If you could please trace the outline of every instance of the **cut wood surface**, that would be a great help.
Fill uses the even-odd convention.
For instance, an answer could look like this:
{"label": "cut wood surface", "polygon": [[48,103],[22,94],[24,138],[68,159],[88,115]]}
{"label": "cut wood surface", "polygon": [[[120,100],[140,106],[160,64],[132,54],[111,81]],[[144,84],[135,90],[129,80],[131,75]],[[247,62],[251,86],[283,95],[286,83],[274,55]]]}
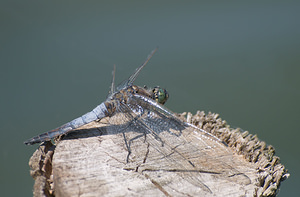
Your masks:
{"label": "cut wood surface", "polygon": [[[57,140],[55,146],[50,142],[42,143],[30,159],[31,175],[35,180],[34,191],[34,196],[174,196],[275,196],[279,190],[280,182],[289,176],[288,172],[280,162],[279,158],[274,155],[275,151],[272,146],[267,146],[265,142],[259,141],[257,137],[246,132],[231,128],[215,114],[198,111],[193,117],[190,113],[180,115],[181,118],[211,133],[228,144],[228,147],[220,143],[216,145],[214,141],[204,140],[204,136],[190,130],[184,131],[178,135],[166,134],[163,139],[151,135],[135,135],[131,133],[118,132],[116,127],[114,133],[108,132],[107,117],[99,122],[95,121]],[[132,140],[126,141],[125,137]],[[132,150],[129,155],[128,149]]]}

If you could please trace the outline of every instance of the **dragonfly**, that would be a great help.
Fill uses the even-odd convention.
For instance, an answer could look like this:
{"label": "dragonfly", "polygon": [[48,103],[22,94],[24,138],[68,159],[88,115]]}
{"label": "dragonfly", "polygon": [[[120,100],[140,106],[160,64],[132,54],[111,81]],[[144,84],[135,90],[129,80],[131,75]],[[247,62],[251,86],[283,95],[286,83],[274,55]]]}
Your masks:
{"label": "dragonfly", "polygon": [[[101,120],[108,117],[110,124],[116,126],[107,131],[115,134],[116,127],[122,134],[127,152],[126,163],[133,163],[140,168],[147,164],[144,170],[154,169],[162,171],[175,172],[179,174],[184,179],[200,188],[205,192],[212,193],[211,186],[204,183],[205,178],[201,178],[201,174],[206,174],[243,185],[251,182],[249,178],[243,173],[234,168],[234,163],[225,163],[222,158],[231,157],[232,153],[228,152],[226,143],[221,140],[212,134],[192,124],[184,121],[176,116],[176,114],[164,106],[169,96],[168,92],[164,89],[158,86],[153,88],[141,87],[133,84],[139,74],[157,50],[155,48],[148,56],[141,66],[139,66],[129,78],[115,88],[115,70],[114,68],[112,82],[110,90],[106,100],[87,113],[59,127],[29,139],[24,142],[27,146],[51,140],[54,138],[65,135],[78,128],[91,122]],[[147,143],[153,152],[152,159],[146,160],[145,153],[138,149],[134,149],[134,142],[141,139],[141,143]],[[166,164],[162,166],[160,163],[163,159]]]}

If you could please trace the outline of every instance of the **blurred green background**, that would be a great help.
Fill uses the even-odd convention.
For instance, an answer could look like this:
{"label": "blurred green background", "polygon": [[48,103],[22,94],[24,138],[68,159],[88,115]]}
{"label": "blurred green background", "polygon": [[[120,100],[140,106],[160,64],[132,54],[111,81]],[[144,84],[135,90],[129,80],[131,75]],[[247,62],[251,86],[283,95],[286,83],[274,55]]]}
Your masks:
{"label": "blurred green background", "polygon": [[204,110],[219,113],[232,127],[239,127],[252,133],[276,148],[276,153],[291,174],[290,178],[282,184],[279,196],[294,196],[298,194],[300,160],[298,143],[299,139],[300,62],[300,1],[183,1],[39,1],[2,1],[0,3],[0,43],[1,129],[0,182],[1,196],[32,196],[33,179],[29,175],[28,160],[38,146],[24,146],[23,141],[33,136],[54,128],[83,114],[105,100],[110,86],[113,63],[117,66],[116,81],[120,82],[129,76],[145,59],[152,49],[159,45],[159,50],[144,69],[135,84],[152,86],[159,85],[167,89],[171,97],[165,106],[176,112]]}

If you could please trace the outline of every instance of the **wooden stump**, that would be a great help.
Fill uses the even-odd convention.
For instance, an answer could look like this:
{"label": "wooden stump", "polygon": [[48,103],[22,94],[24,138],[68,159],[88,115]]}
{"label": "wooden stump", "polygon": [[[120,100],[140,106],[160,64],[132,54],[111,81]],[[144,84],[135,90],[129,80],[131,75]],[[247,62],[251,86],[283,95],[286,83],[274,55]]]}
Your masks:
{"label": "wooden stump", "polygon": [[[143,162],[143,165],[134,165],[128,161],[128,152],[123,138],[118,135],[105,135],[106,120],[104,119],[99,122],[94,122],[84,126],[66,136],[54,145],[50,142],[45,142],[38,148],[30,159],[31,175],[35,180],[34,191],[34,196],[275,196],[279,190],[280,182],[288,178],[289,174],[280,162],[278,157],[274,156],[275,151],[272,146],[267,146],[265,142],[259,141],[257,137],[246,132],[242,132],[238,129],[229,128],[225,121],[218,118],[218,114],[208,113],[207,115],[199,111],[194,115],[184,113],[179,115],[183,120],[187,114],[187,122],[191,123],[210,132],[228,144],[228,147],[212,147],[204,153],[212,154],[209,158],[219,157],[213,160],[229,166],[219,166],[220,170],[209,172],[204,166],[202,170],[194,171],[189,169],[186,164],[181,161],[162,159],[151,149],[152,144],[143,143],[144,137],[139,138],[140,143],[132,143],[132,150],[138,149],[142,154],[132,153],[131,157],[140,158],[146,160],[142,155],[147,155],[147,159],[152,161]],[[197,147],[197,141],[192,141],[183,145],[184,150],[192,152],[193,147]],[[209,161],[202,161],[207,157],[199,155],[199,158],[192,158],[194,164],[198,160],[209,166],[217,165]],[[226,156],[220,158],[218,151],[227,151]],[[187,139],[189,134],[181,133]]]}

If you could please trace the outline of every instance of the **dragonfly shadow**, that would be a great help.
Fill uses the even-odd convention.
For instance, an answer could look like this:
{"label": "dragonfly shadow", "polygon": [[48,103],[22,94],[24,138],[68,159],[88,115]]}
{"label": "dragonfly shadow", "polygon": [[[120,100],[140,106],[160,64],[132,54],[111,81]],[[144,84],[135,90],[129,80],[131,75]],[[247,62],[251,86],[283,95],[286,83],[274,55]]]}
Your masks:
{"label": "dragonfly shadow", "polygon": [[80,129],[72,131],[68,133],[61,138],[61,140],[71,140],[85,138],[95,137],[103,135],[102,128],[103,127],[99,127],[99,128]]}
{"label": "dragonfly shadow", "polygon": [[143,121],[136,119],[129,121],[123,124],[104,124],[101,126],[96,126],[97,124],[95,121],[94,127],[78,129],[70,132],[61,138],[63,140],[71,140],[83,138],[87,138],[100,136],[107,135],[113,135],[120,134],[133,133],[137,134],[135,136],[125,140],[131,141],[138,138],[149,134],[159,141],[163,143],[163,139],[160,138],[161,133],[166,132],[171,135],[178,137],[182,135],[182,131],[187,127],[182,122],[178,120],[166,121],[161,118],[144,118]]}

